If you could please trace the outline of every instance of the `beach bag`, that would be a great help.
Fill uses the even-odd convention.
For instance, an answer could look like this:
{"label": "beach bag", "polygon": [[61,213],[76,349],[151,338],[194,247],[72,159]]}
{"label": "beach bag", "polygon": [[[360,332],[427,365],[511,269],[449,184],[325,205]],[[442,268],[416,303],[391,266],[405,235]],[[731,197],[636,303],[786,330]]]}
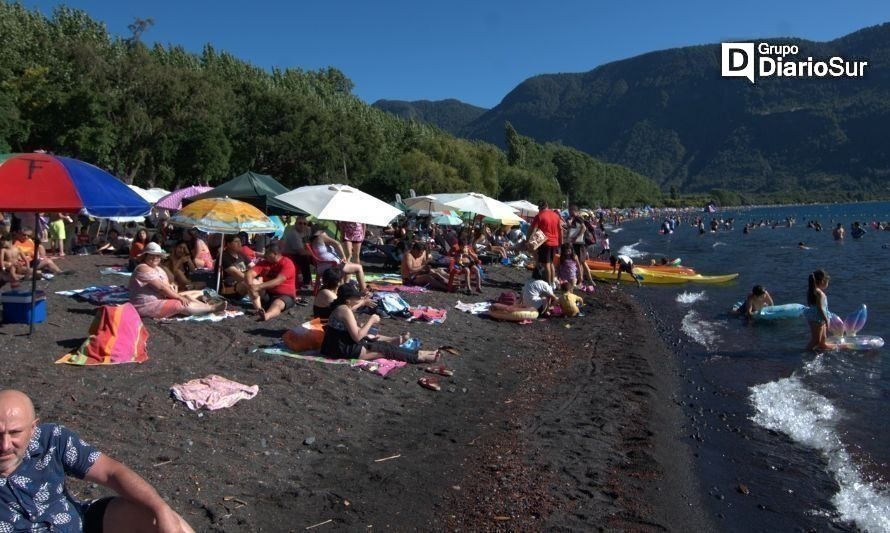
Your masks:
{"label": "beach bag", "polygon": [[509,306],[513,306],[518,305],[519,299],[516,293],[512,292],[502,292],[497,299],[497,303]]}
{"label": "beach bag", "polygon": [[283,336],[283,341],[286,347],[292,351],[297,352],[301,352],[320,349],[325,335],[321,319],[315,318],[296,327],[285,332]]}
{"label": "beach bag", "polygon": [[540,246],[546,242],[547,238],[546,234],[538,227],[535,232],[531,235],[527,242],[529,250],[537,250]]}
{"label": "beach bag", "polygon": [[97,309],[95,317],[90,327],[88,339],[74,352],[67,354],[55,362],[76,365],[96,365],[130,363],[140,363],[148,360],[147,349],[148,332],[144,326],[141,318],[133,305],[129,303],[116,306],[102,306]]}
{"label": "beach bag", "polygon": [[383,294],[377,306],[384,308],[382,309],[390,315],[400,317],[407,317],[411,316],[410,307],[408,303],[397,294],[393,293]]}

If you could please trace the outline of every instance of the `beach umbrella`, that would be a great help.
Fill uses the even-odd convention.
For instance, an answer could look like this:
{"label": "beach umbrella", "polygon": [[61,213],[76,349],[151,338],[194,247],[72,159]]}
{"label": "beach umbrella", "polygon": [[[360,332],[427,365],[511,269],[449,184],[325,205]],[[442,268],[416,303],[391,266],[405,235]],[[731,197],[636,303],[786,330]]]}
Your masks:
{"label": "beach umbrella", "polygon": [[253,205],[268,215],[306,214],[302,211],[287,203],[276,199],[275,196],[286,193],[290,190],[270,175],[259,174],[249,171],[207,191],[189,198],[188,202],[209,198],[215,198],[226,197],[239,200]]}
{"label": "beach umbrella", "polygon": [[[35,212],[35,228],[39,226],[37,212],[85,213],[92,216],[143,216],[149,213],[151,206],[116,177],[90,164],[74,159],[42,153],[0,154],[0,212]],[[33,333],[33,322],[37,275],[37,261],[33,266],[29,334]],[[35,254],[40,235],[34,234]]]}
{"label": "beach umbrella", "polygon": [[519,219],[513,209],[504,203],[479,193],[466,193],[465,195],[454,200],[445,202],[446,205],[459,210],[463,212],[470,213],[502,221],[514,221],[511,223],[518,223]]}
{"label": "beach umbrella", "polygon": [[[184,207],[170,218],[170,223],[177,226],[193,228],[209,233],[236,234],[241,232],[256,233],[273,233],[279,228],[273,221],[257,208],[245,202],[228,198],[209,198],[194,202]],[[221,266],[224,245],[221,241],[218,267]],[[221,276],[221,267],[217,269],[217,290],[218,292]]]}
{"label": "beach umbrella", "polygon": [[162,198],[171,192],[160,188],[144,189],[135,185],[128,185],[128,187],[149,203],[153,205],[157,203]]}
{"label": "beach umbrella", "polygon": [[447,213],[454,209],[439,201],[435,196],[427,195],[403,199],[403,203],[408,209],[411,212],[421,216],[432,216],[433,213]]}
{"label": "beach umbrella", "polygon": [[155,206],[161,208],[172,210],[178,210],[182,208],[182,204],[184,199],[199,195],[212,189],[211,187],[203,186],[189,186],[172,192],[158,200]]}
{"label": "beach umbrella", "polygon": [[385,226],[394,218],[401,214],[400,210],[376,198],[350,186],[338,184],[305,186],[275,197],[320,219],[347,222],[361,223],[377,226]]}
{"label": "beach umbrella", "polygon": [[444,214],[433,218],[431,222],[439,225],[452,226],[457,226],[462,224],[462,219],[456,215],[450,214]]}
{"label": "beach umbrella", "polygon": [[504,202],[509,206],[513,208],[522,217],[533,217],[537,215],[539,211],[536,205],[526,200],[516,200],[518,201]]}

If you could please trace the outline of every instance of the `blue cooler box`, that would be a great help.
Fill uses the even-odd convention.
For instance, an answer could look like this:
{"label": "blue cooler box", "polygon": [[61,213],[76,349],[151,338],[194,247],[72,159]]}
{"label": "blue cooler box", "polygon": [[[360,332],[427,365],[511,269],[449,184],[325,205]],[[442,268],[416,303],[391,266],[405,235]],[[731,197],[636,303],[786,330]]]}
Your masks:
{"label": "blue cooler box", "polygon": [[[31,311],[31,291],[10,291],[0,294],[0,303],[2,303],[2,309],[3,321],[7,323],[30,323]],[[34,323],[41,323],[45,321],[46,317],[46,306],[45,293],[38,290],[35,294],[34,319]]]}

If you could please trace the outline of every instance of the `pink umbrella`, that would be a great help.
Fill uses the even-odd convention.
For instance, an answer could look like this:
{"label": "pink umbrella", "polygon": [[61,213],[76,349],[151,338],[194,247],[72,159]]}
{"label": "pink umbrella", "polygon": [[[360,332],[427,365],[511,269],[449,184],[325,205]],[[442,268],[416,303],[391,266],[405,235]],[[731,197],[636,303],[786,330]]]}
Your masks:
{"label": "pink umbrella", "polygon": [[158,200],[154,207],[156,207],[173,210],[178,210],[182,208],[182,201],[187,198],[206,192],[212,189],[212,187],[202,186],[190,186],[188,187],[176,190]]}

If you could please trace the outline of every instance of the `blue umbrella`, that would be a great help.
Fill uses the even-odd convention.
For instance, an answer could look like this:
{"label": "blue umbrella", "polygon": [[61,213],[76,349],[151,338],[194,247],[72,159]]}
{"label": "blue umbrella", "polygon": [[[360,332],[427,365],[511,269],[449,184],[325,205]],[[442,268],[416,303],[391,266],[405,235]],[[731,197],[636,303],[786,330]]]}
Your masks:
{"label": "blue umbrella", "polygon": [[439,225],[454,226],[461,225],[463,222],[460,217],[452,214],[444,214],[433,218],[431,222]]}
{"label": "blue umbrella", "polygon": [[[35,228],[37,212],[61,212],[74,213],[84,211],[92,216],[103,217],[141,216],[149,214],[151,205],[114,176],[90,164],[74,159],[41,153],[0,154],[0,189],[3,193],[0,197],[0,211],[35,212]],[[35,260],[32,281],[30,333],[33,333],[33,325],[37,272],[37,263]],[[35,256],[40,237],[35,234]]]}

